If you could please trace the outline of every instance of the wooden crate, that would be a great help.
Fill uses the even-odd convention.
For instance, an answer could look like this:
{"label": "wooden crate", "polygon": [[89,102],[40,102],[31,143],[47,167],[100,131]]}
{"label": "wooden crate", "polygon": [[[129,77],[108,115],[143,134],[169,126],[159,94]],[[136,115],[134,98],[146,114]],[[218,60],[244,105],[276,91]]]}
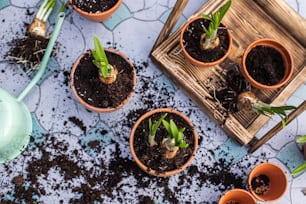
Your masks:
{"label": "wooden crate", "polygon": [[[183,90],[185,94],[189,97],[214,121],[233,139],[242,145],[246,145],[253,139],[255,135],[270,118],[250,112],[240,112],[228,115],[224,119],[224,114],[215,100],[208,100],[208,98],[212,98],[205,83],[209,80],[215,81],[220,80],[220,70],[226,69],[229,64],[235,63],[239,65],[242,52],[248,44],[257,39],[264,38],[272,38],[282,42],[289,50],[293,56],[294,66],[294,73],[290,81],[283,87],[274,91],[266,90],[251,89],[263,101],[277,105],[283,105],[287,100],[301,84],[305,82],[306,78],[306,24],[305,20],[282,0],[233,0],[231,8],[225,16],[222,22],[226,24],[233,34],[233,42],[234,46],[229,57],[225,62],[218,66],[207,68],[200,68],[193,65],[183,57],[179,44],[180,29],[163,39],[161,43],[154,48],[151,54],[152,60],[159,65],[160,69]],[[205,13],[207,14],[220,8],[226,1],[222,0],[210,0],[201,7],[192,17]]]}

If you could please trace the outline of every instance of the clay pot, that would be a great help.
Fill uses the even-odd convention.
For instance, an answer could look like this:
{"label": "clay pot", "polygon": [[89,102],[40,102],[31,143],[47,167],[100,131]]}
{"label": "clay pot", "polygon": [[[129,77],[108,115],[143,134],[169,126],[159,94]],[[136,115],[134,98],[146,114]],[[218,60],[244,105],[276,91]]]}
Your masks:
{"label": "clay pot", "polygon": [[[284,171],[277,165],[273,163],[263,163],[258,165],[250,172],[250,173],[248,177],[248,186],[249,190],[254,197],[258,200],[268,202],[275,201],[283,196],[286,191],[288,183],[286,175]],[[264,175],[268,177],[269,178],[270,186],[268,191],[267,191],[262,195],[260,195],[256,194],[252,187],[251,183],[253,179],[259,176],[260,175]]]}
{"label": "clay pot", "polygon": [[93,21],[100,22],[107,20],[120,6],[122,4],[122,0],[118,0],[118,2],[111,8],[103,12],[95,13],[89,13],[80,9],[81,8],[76,7],[72,2],[72,0],[69,0],[69,2],[75,11],[86,18]]}
{"label": "clay pot", "polygon": [[[151,175],[159,177],[166,177],[179,173],[188,167],[194,158],[198,147],[198,136],[195,128],[189,118],[184,115],[180,112],[172,109],[166,108],[158,108],[160,109],[155,109],[148,112],[144,114],[137,120],[132,129],[130,135],[129,143],[132,156],[139,167],[141,169],[145,172]],[[165,171],[161,173],[159,173],[156,171],[145,165],[137,156],[135,152],[134,145],[135,132],[138,127],[142,122],[142,121],[146,119],[157,113],[169,113],[178,115],[191,127],[193,136],[194,144],[192,154],[188,160],[178,169],[171,170],[169,171]]]}
{"label": "clay pot", "polygon": [[225,204],[232,203],[230,202],[231,200],[233,204],[234,203],[236,202],[240,204],[256,204],[256,200],[255,199],[248,191],[241,189],[233,189],[231,190],[226,192],[220,199],[218,203],[221,204]]}
{"label": "clay pot", "polygon": [[[200,61],[192,57],[187,51],[184,46],[183,39],[183,37],[184,33],[190,24],[199,19],[202,19],[201,15],[196,17],[192,18],[185,23],[181,30],[180,37],[180,46],[185,57],[188,60],[194,65],[200,67],[210,67],[215,66],[222,63],[227,57],[229,55],[232,45],[232,35],[228,28],[227,30],[226,28],[229,40],[229,44],[227,52],[220,58],[218,60],[211,62],[206,62]],[[223,23],[221,24],[225,27],[226,27]]]}
{"label": "clay pot", "polygon": [[79,56],[73,65],[71,70],[70,77],[70,85],[73,93],[79,102],[80,103],[87,109],[96,112],[112,112],[117,110],[121,108],[126,104],[127,104],[133,93],[135,89],[136,83],[136,72],[132,63],[133,62],[130,62],[127,56],[126,56],[121,52],[117,50],[110,48],[105,48],[105,52],[110,52],[118,55],[128,63],[133,70],[133,86],[132,91],[128,94],[127,98],[123,100],[120,104],[115,107],[109,107],[105,108],[97,107],[91,105],[81,98],[77,92],[75,87],[74,80],[74,75],[77,67],[80,62],[80,60],[84,57],[86,53],[90,53],[90,51],[86,52]]}
{"label": "clay pot", "polygon": [[[294,67],[293,66],[293,59],[289,51],[285,47],[284,45],[277,41],[272,39],[264,38],[265,39],[260,39],[255,41],[248,45],[243,54],[242,59],[241,67],[242,73],[246,79],[252,86],[257,88],[260,89],[270,89],[270,90],[279,88],[280,87],[287,83],[291,77],[292,76]],[[273,48],[278,52],[279,52],[282,57],[284,64],[285,72],[284,76],[277,84],[271,85],[266,85],[259,82],[253,79],[249,73],[246,66],[246,60],[248,55],[251,51],[254,48],[258,46],[264,46]]]}

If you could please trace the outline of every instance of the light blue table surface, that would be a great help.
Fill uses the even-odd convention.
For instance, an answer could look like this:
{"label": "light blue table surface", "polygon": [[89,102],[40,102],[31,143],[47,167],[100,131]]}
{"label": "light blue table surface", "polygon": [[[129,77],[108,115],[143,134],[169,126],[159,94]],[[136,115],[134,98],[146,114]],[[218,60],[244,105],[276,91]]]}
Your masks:
{"label": "light blue table surface", "polygon": [[[290,172],[303,161],[299,147],[294,143],[297,136],[306,134],[306,113],[302,114],[268,142],[252,154],[247,154],[247,149],[236,144],[215,124],[174,84],[166,77],[149,58],[149,54],[156,39],[174,4],[175,0],[123,0],[123,4],[110,19],[103,23],[92,22],[85,19],[69,8],[60,34],[58,38],[59,46],[58,54],[49,61],[48,70],[38,84],[26,97],[24,101],[29,108],[33,118],[33,136],[36,142],[30,142],[24,153],[6,164],[0,164],[0,204],[6,200],[13,200],[16,195],[15,188],[12,179],[21,174],[25,179],[29,174],[27,167],[32,159],[40,158],[41,152],[37,146],[49,142],[44,139],[46,134],[53,135],[60,141],[68,145],[68,151],[60,151],[48,146],[48,150],[56,155],[61,154],[70,155],[74,149],[78,149],[81,153],[80,165],[91,166],[98,160],[104,159],[107,164],[117,144],[121,152],[120,156],[131,161],[128,140],[130,129],[126,124],[128,114],[139,109],[150,109],[160,107],[168,107],[176,109],[187,115],[195,125],[201,141],[196,157],[192,164],[198,167],[199,171],[205,172],[205,167],[223,161],[233,164],[232,172],[246,183],[247,175],[253,166],[265,161],[275,162],[283,168],[287,175],[289,184],[285,195],[276,204],[306,204],[306,197],[301,191],[306,188],[306,172],[294,177],[290,176]],[[115,47],[125,53],[137,67],[137,84],[135,93],[129,103],[120,110],[112,113],[96,113],[86,111],[84,107],[77,102],[71,91],[69,86],[65,83],[72,64],[77,57],[86,50],[93,48],[93,35],[98,35],[102,41],[111,47]],[[132,175],[125,177],[113,190],[114,198],[103,194],[104,203],[139,203],[138,195],[147,195],[157,203],[165,203],[169,202],[164,198],[164,192],[169,189],[180,203],[216,203],[224,191],[216,190],[221,183],[216,186],[207,182],[200,184],[197,178],[190,176],[179,185],[180,176],[188,173],[188,169],[181,174],[176,175],[166,180],[167,188],[158,186],[159,179],[144,176],[144,179],[152,180],[151,185],[143,189],[132,187],[136,180]],[[39,0],[0,0],[0,20],[1,24],[0,43],[0,87],[5,89],[14,95],[18,95],[25,85],[29,83],[30,77],[18,66],[7,62],[3,57],[10,47],[7,43],[13,39],[23,36],[25,23],[29,23],[33,17],[26,14],[27,9],[36,12],[39,4]],[[62,172],[55,168],[39,178],[39,184],[45,187],[46,194],[32,194],[33,199],[40,203],[68,203],[71,198],[81,197],[83,195],[73,193],[72,189],[88,182],[82,177],[65,183]],[[190,0],[179,21],[176,28],[206,2],[205,0]],[[306,81],[288,100],[286,104],[297,105],[306,99]],[[286,0],[305,20],[306,14],[306,0]],[[100,141],[100,147],[106,154],[102,156],[100,151],[90,148],[88,143],[97,139],[96,132],[102,129],[108,133]],[[278,118],[272,118],[257,135],[261,135],[272,127],[278,122]],[[87,129],[85,134],[80,128],[70,121],[70,117],[78,117]],[[30,188],[32,183],[24,181],[24,188]],[[55,22],[55,14],[52,14],[49,23]],[[146,90],[142,86],[149,81],[149,86]],[[150,100],[151,106],[142,102]],[[61,185],[58,189],[54,190],[55,185]],[[94,186],[91,188],[103,188],[103,186]],[[245,170],[234,169],[239,166]]]}

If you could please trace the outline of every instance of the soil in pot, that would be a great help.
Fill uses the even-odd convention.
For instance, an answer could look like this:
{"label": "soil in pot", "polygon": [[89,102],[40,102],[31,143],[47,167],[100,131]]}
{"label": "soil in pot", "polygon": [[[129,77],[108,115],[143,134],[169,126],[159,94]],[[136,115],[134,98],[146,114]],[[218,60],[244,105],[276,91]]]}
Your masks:
{"label": "soil in pot", "polygon": [[273,48],[265,46],[257,46],[252,49],[248,55],[246,59],[246,65],[248,72],[253,79],[260,83],[267,85],[274,85],[278,83],[278,82],[282,80],[285,74],[285,70],[282,57],[280,53],[276,50]]}
{"label": "soil in pot", "polygon": [[81,60],[75,71],[74,76],[74,85],[79,96],[87,103],[95,107],[101,108],[116,107],[121,104],[124,100],[128,98],[129,94],[133,91],[133,69],[127,61],[119,55],[111,52],[105,51],[110,64],[116,67],[119,73],[115,82],[111,84],[105,84],[100,82],[99,75],[99,71],[97,67],[92,62],[93,58],[90,52],[87,52]]}
{"label": "soil in pot", "polygon": [[213,62],[223,57],[229,48],[229,43],[230,45],[228,34],[225,26],[221,24],[217,34],[219,38],[220,42],[220,43],[216,48],[204,50],[200,48],[201,35],[202,35],[204,31],[203,28],[204,25],[207,29],[210,21],[203,19],[200,18],[190,23],[190,24],[184,33],[183,37],[184,45],[186,50],[189,54],[190,56],[199,61],[206,62]]}
{"label": "soil in pot", "polygon": [[98,0],[94,1],[90,0],[72,0],[72,4],[73,4],[80,9],[89,13],[97,13],[106,11],[113,7],[118,1],[119,0],[106,0],[108,1],[102,0]]}
{"label": "soil in pot", "polygon": [[[140,123],[135,132],[134,145],[135,152],[140,161],[146,166],[154,170],[158,173],[162,173],[173,170],[178,169],[185,164],[192,155],[194,147],[194,138],[192,129],[184,119],[177,115],[172,113],[168,113],[166,120],[173,119],[175,122],[178,128],[185,127],[184,136],[185,142],[190,145],[186,148],[180,148],[180,149],[174,158],[170,159],[165,158],[164,156],[166,149],[160,145],[156,145],[150,148],[147,142],[147,137],[149,134],[148,122],[149,118],[147,118]],[[155,137],[157,144],[160,144],[164,138],[168,136],[166,129],[161,125]],[[162,112],[151,115],[150,117],[153,123],[160,119],[164,113]]]}
{"label": "soil in pot", "polygon": [[251,182],[251,187],[257,195],[264,195],[268,190],[269,192],[270,186],[270,180],[266,175],[262,174],[258,176],[253,178]]}

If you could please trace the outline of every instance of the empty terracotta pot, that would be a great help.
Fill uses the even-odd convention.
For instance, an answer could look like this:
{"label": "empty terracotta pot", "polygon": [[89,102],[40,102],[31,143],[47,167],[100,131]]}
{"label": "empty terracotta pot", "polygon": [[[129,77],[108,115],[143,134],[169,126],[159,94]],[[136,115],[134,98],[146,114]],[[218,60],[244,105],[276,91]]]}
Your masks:
{"label": "empty terracotta pot", "polygon": [[89,13],[85,11],[82,10],[76,6],[72,3],[72,0],[69,0],[70,5],[71,5],[76,12],[88,19],[93,21],[100,22],[107,20],[120,6],[122,4],[122,0],[118,0],[118,2],[111,8],[105,11],[97,13]]}
{"label": "empty terracotta pot", "polygon": [[256,201],[252,195],[248,191],[241,189],[233,189],[229,191],[228,191],[220,198],[219,203],[220,204],[236,203],[243,204],[256,204]]}
{"label": "empty terracotta pot", "polygon": [[[254,197],[258,200],[268,202],[275,201],[283,196],[286,191],[288,183],[286,175],[284,171],[277,165],[273,163],[263,163],[254,167],[252,171],[250,173],[248,179],[248,184],[249,190]],[[256,190],[252,188],[252,180],[260,175],[264,175],[268,177],[269,179],[269,188],[266,192],[261,195],[260,195],[254,191]]]}
{"label": "empty terracotta pot", "polygon": [[[268,89],[270,90],[279,88],[288,82],[291,77],[293,73],[294,66],[293,65],[293,59],[290,53],[286,47],[284,45],[277,41],[273,39],[263,38],[265,39],[260,39],[253,42],[249,45],[248,46],[245,50],[242,57],[241,69],[242,73],[248,82],[254,87],[260,89]],[[252,77],[247,68],[246,62],[249,54],[252,50],[253,49],[259,46],[264,46],[272,48],[276,50],[281,56],[283,61],[284,67],[284,75],[283,77],[278,83],[271,85],[264,84],[257,81]]]}

